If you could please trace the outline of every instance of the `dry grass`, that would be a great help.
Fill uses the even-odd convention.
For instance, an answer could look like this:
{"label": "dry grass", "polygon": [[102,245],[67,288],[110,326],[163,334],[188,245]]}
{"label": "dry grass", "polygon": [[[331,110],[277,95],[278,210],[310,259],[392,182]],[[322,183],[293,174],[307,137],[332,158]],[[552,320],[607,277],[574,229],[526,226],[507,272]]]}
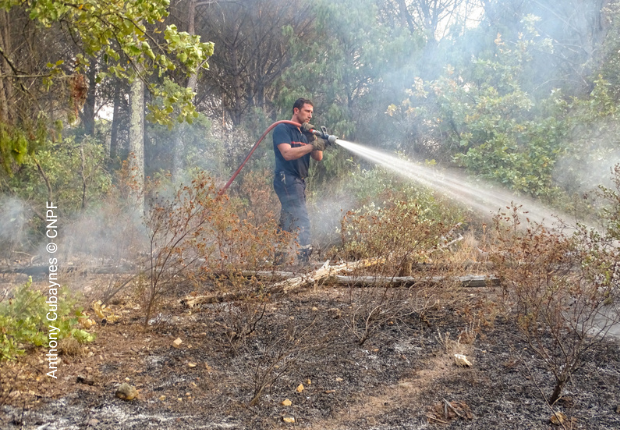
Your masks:
{"label": "dry grass", "polygon": [[72,336],[69,336],[62,339],[59,343],[58,347],[60,354],[66,356],[75,357],[79,356],[83,354],[83,349],[79,342]]}

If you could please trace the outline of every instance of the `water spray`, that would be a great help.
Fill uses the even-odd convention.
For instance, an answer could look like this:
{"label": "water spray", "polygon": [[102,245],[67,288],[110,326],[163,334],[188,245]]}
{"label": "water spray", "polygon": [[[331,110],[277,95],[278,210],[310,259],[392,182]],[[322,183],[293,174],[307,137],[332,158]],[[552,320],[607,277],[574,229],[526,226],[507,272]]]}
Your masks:
{"label": "water spray", "polygon": [[[251,149],[243,161],[222,189],[218,192],[218,196],[223,195],[243,168],[258,146],[270,131],[278,125],[281,124],[289,124],[300,128],[302,124],[293,121],[285,120],[281,120],[270,125],[256,142]],[[311,129],[309,131],[316,136],[325,140],[329,146],[337,143],[339,137],[332,135],[328,135],[326,127],[321,127],[321,130]]]}
{"label": "water spray", "polygon": [[339,140],[337,144],[355,154],[379,165],[405,178],[419,183],[440,192],[454,200],[482,214],[492,214],[510,207],[512,203],[517,201],[522,203],[521,211],[527,219],[544,225],[548,228],[555,229],[560,223],[556,219],[568,220],[570,217],[555,210],[549,209],[532,199],[524,196],[517,196],[506,190],[491,187],[481,182],[473,183],[460,175],[443,172],[400,158],[392,154],[351,142]]}

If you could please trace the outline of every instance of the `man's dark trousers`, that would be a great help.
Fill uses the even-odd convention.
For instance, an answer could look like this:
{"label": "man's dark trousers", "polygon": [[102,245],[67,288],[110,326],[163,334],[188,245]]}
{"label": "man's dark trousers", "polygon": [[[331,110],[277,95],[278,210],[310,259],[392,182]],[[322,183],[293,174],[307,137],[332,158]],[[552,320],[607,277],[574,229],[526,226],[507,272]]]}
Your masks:
{"label": "man's dark trousers", "polygon": [[304,180],[297,176],[282,171],[275,173],[274,182],[274,189],[281,203],[282,208],[280,219],[280,228],[285,231],[293,233],[298,233],[297,241],[300,246],[300,257],[304,257],[309,256],[311,250],[310,243],[310,223],[306,206],[306,195],[305,193],[306,185]]}

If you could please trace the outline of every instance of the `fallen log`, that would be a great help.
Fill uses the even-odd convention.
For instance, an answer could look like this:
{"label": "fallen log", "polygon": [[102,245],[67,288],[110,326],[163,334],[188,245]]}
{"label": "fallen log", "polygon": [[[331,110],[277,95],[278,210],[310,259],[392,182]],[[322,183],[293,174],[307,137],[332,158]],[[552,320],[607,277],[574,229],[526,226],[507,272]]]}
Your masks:
{"label": "fallen log", "polygon": [[[353,287],[388,287],[392,288],[401,287],[407,287],[422,283],[436,283],[443,282],[447,280],[456,280],[461,283],[461,287],[472,287],[476,288],[499,285],[499,280],[496,276],[476,275],[469,275],[458,277],[441,276],[427,277],[386,277],[331,275],[325,269],[314,276],[310,274],[289,279],[275,285],[267,291],[271,294],[278,293],[287,293],[293,288],[299,288],[322,279],[331,280],[330,285],[337,285]],[[216,295],[187,296],[179,301],[182,305],[190,308],[200,304],[213,303],[238,300],[248,296],[246,292],[240,293],[228,293]]]}
{"label": "fallen log", "polygon": [[443,276],[423,277],[387,277],[365,276],[351,276],[335,275],[333,284],[340,285],[362,287],[402,287],[411,286],[421,283],[437,283],[453,279],[458,280],[463,287],[484,287],[490,285],[499,285],[499,278],[494,276],[478,275],[469,275],[458,277]]}
{"label": "fallen log", "polygon": [[[342,271],[351,271],[359,268],[366,267],[383,262],[385,260],[378,258],[374,258],[350,263],[346,263],[334,266],[330,266],[328,260],[318,269],[302,275],[290,278],[275,284],[264,292],[270,294],[287,293],[293,289],[297,289],[308,285],[312,285],[319,280],[328,278]],[[215,295],[187,296],[180,300],[180,304],[187,307],[193,307],[199,304],[214,303],[237,300],[246,296],[246,293],[229,293],[225,294]],[[262,273],[266,276],[272,276],[278,272],[266,271]],[[259,275],[262,272],[253,272],[253,276]]]}
{"label": "fallen log", "polygon": [[384,258],[372,258],[354,262],[341,264],[334,266],[329,266],[329,260],[320,268],[307,274],[285,280],[275,284],[272,289],[277,292],[281,291],[286,293],[293,289],[295,289],[312,284],[322,279],[337,275],[337,273],[344,271],[352,271],[356,269],[367,267],[384,262]]}
{"label": "fallen log", "polygon": [[[363,287],[401,287],[410,286],[421,283],[437,283],[449,280],[458,280],[463,287],[481,287],[499,284],[499,278],[492,275],[469,275],[458,277],[443,276],[423,277],[414,277],[410,276],[396,277],[358,276],[339,275],[340,272],[350,272],[356,269],[367,267],[384,262],[380,257],[332,266],[329,265],[329,259],[318,269],[302,275],[290,277],[273,285],[264,292],[268,294],[288,293],[292,290],[312,285],[321,280],[330,280],[337,285]],[[247,296],[245,292],[194,296],[188,296],[180,300],[181,305],[191,308],[200,304],[239,300]],[[291,276],[294,272],[260,271],[254,272],[244,272],[244,276],[255,276],[263,278],[284,277]]]}
{"label": "fallen log", "polygon": [[256,271],[246,270],[241,272],[242,276],[247,277],[252,277],[254,276],[263,279],[272,279],[270,278],[285,279],[293,277],[298,273],[288,271],[270,271],[264,270]]}

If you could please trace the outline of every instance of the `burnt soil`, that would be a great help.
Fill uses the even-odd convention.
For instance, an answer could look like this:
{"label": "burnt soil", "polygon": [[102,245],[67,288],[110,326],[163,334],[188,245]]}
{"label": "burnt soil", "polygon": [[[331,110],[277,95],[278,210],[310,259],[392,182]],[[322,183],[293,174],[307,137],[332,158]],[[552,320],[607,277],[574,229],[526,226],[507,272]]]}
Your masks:
{"label": "burnt soil", "polygon": [[[0,395],[0,425],[2,429],[269,429],[288,428],[327,429],[417,429],[440,428],[487,429],[533,429],[562,428],[551,423],[552,408],[543,399],[553,391],[553,375],[520,338],[513,318],[493,313],[494,290],[466,288],[457,291],[463,300],[383,322],[363,345],[359,345],[348,324],[347,313],[356,295],[347,287],[317,286],[280,296],[184,308],[177,299],[192,291],[182,291],[169,299],[145,331],[142,325],[143,312],[130,297],[118,299],[111,308],[122,317],[117,323],[95,326],[96,340],[75,357],[63,356],[57,381],[46,376],[45,349],[31,351],[14,363],[0,363],[1,380]],[[566,415],[564,428],[585,429],[620,429],[620,353],[617,339],[607,339],[585,354],[584,366],[575,373],[552,410]],[[137,400],[125,401],[115,397],[116,388],[125,381],[140,390]],[[474,366],[458,367],[452,357],[456,352],[465,354]],[[460,417],[445,406],[445,400],[458,409]],[[178,348],[172,344],[177,337],[183,341]],[[286,398],[292,403],[289,407],[281,404]],[[295,423],[286,423],[283,418],[294,418]],[[261,395],[252,402],[261,384]]]}

